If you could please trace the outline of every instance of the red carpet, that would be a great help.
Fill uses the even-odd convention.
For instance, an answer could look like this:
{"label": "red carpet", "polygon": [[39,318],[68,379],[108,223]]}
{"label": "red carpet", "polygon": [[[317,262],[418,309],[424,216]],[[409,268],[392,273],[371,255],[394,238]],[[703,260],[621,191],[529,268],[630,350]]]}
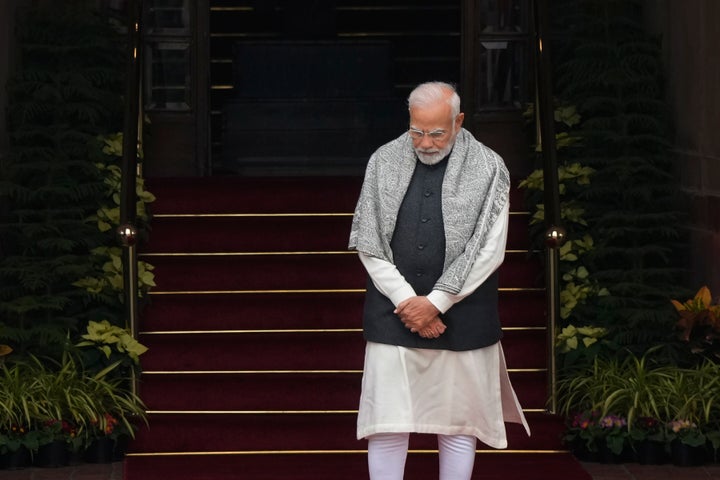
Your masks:
{"label": "red carpet", "polygon": [[[150,428],[140,431],[125,460],[125,480],[310,479],[367,479],[365,441],[355,440],[355,421],[364,349],[360,323],[365,276],[357,257],[345,249],[353,210],[361,179],[348,177],[290,178],[215,177],[207,178],[148,180],[148,188],[159,198],[153,206],[154,219],[148,245],[143,248],[142,259],[156,266],[156,287],[142,315],[140,341],[150,348],[144,357],[140,392],[149,409]],[[509,425],[509,450],[498,452],[480,445],[474,479],[587,479],[587,475],[560,444],[561,421],[543,413],[546,377],[545,364],[544,296],[539,265],[527,257],[527,215],[513,213],[506,260],[501,269],[500,309],[506,334],[503,343],[515,388],[531,423],[533,434],[529,439],[518,426]],[[421,480],[437,478],[436,442],[433,436],[412,436],[406,478]],[[520,198],[512,198],[513,206],[521,205]]]}

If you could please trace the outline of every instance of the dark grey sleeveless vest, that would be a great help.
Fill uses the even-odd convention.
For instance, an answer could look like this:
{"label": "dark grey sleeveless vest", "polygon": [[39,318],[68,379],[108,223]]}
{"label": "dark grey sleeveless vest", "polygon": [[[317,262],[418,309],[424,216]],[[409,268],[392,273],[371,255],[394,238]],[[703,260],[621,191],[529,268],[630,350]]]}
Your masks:
{"label": "dark grey sleeveless vest", "polygon": [[[448,328],[438,339],[425,339],[407,329],[393,311],[395,307],[389,299],[380,293],[368,277],[363,319],[364,338],[369,341],[415,348],[442,349],[459,351],[476,349],[494,344],[501,339],[502,335],[497,309],[498,295],[497,271],[495,272],[473,293],[449,309],[441,318]],[[447,158],[437,164],[429,166],[418,161],[410,184],[400,208],[391,244],[394,264],[418,295],[428,295],[443,271],[445,251],[445,240],[441,198],[442,184],[447,164]]]}

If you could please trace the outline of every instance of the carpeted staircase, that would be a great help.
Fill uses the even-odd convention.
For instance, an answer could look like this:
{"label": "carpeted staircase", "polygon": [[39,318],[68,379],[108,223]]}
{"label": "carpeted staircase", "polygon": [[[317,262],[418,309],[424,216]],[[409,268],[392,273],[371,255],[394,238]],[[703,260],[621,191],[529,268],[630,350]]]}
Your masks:
{"label": "carpeted staircase", "polygon": [[[361,180],[355,177],[225,177],[149,180],[148,187],[157,197],[150,239],[140,258],[154,265],[157,284],[148,307],[142,312],[140,341],[150,348],[144,357],[140,392],[149,409],[150,428],[140,431],[125,460],[125,480],[238,480],[354,480],[367,479],[366,442],[354,439],[364,348],[360,324],[365,274],[356,255],[346,249],[350,223]],[[503,343],[513,383],[531,424],[532,437],[528,438],[520,427],[509,425],[509,449],[500,452],[479,444],[474,479],[590,479],[560,444],[561,421],[544,413],[546,373],[546,337],[542,272],[527,252],[527,214],[517,211],[523,202],[514,191],[508,251],[500,273],[500,306],[505,335]],[[435,436],[415,436],[411,439],[406,478],[416,480],[438,478]]]}

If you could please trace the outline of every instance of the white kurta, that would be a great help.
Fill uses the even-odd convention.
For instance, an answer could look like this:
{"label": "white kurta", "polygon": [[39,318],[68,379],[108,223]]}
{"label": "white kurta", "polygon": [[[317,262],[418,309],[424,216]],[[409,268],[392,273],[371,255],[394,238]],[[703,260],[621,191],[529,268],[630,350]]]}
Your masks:
{"label": "white kurta", "polygon": [[[530,431],[519,403],[510,383],[500,343],[475,350],[457,352],[448,350],[418,349],[368,342],[366,349],[364,370],[357,428],[357,439],[384,432],[406,432],[472,435],[493,448],[507,448],[507,443],[504,422],[522,423],[529,435]],[[508,206],[489,233],[487,241],[461,291],[456,295],[440,291],[432,291],[427,298],[443,313],[475,290],[496,270],[503,260],[508,226]],[[392,263],[359,253],[360,258],[376,287],[396,305],[416,294]]]}

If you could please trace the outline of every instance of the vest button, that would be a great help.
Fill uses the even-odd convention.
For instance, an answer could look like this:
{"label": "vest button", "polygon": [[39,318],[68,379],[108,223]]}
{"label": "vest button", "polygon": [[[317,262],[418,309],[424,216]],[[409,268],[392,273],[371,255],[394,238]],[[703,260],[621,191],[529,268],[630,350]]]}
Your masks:
{"label": "vest button", "polygon": [[422,250],[426,247],[425,246],[424,244],[420,244],[416,247],[420,250]]}
{"label": "vest button", "polygon": [[429,218],[425,217],[423,218],[421,218],[421,222],[423,223],[427,223],[429,220]]}
{"label": "vest button", "polygon": [[433,193],[429,191],[425,191],[424,196],[427,197],[431,196],[432,194]]}

